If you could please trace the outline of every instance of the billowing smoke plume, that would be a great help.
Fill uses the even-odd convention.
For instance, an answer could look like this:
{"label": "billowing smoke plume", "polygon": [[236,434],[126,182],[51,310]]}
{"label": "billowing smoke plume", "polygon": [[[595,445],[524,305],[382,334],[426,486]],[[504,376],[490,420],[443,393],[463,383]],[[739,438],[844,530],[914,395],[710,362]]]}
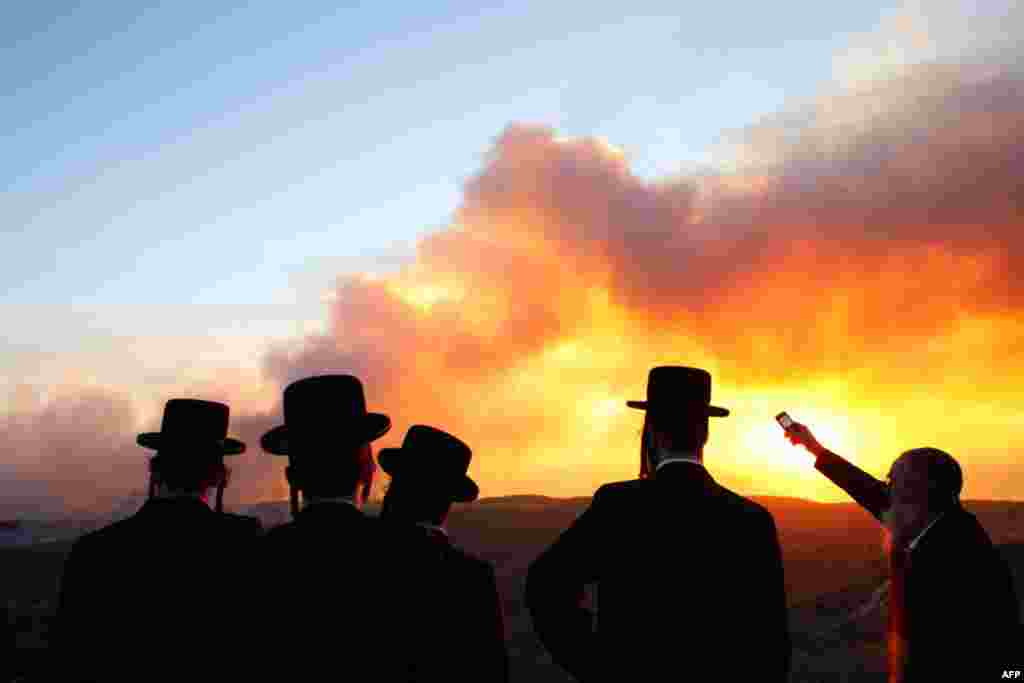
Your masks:
{"label": "billowing smoke plume", "polygon": [[466,435],[491,459],[486,468],[493,485],[525,472],[563,474],[602,466],[613,443],[627,449],[636,432],[617,407],[628,394],[642,394],[646,369],[660,362],[705,365],[731,390],[755,392],[766,387],[838,380],[851,403],[955,392],[964,401],[1011,395],[1022,377],[1024,217],[1024,73],[1012,62],[917,65],[883,81],[822,97],[801,113],[751,127],[740,141],[735,171],[652,182],[633,174],[623,154],[597,139],[562,140],[543,126],[511,125],[498,137],[481,171],[469,180],[451,227],[420,242],[415,264],[388,278],[347,277],[338,285],[329,332],[268,356],[268,375],[282,383],[310,373],[344,369],[364,377],[376,405],[398,414],[401,422],[429,421]]}
{"label": "billowing smoke plume", "polygon": [[[719,430],[733,459],[719,457],[721,480],[747,491],[821,496],[821,482],[795,470],[770,472],[771,463],[740,453],[768,446],[761,426],[784,399],[820,407],[831,420],[854,413],[870,425],[868,437],[848,428],[846,447],[904,448],[920,440],[975,449],[964,456],[970,496],[1005,495],[1007,449],[1024,445],[1010,430],[1020,419],[1012,404],[1024,375],[1024,95],[1024,74],[1016,41],[995,41],[983,52],[954,41],[953,21],[898,27],[921,59],[888,50],[884,61],[817,98],[740,132],[720,172],[650,181],[634,174],[624,153],[597,139],[564,139],[542,125],[511,124],[497,137],[480,171],[468,180],[450,226],[419,241],[414,262],[387,276],[345,275],[338,280],[327,332],[273,348],[266,357],[266,378],[278,391],[295,378],[322,372],[354,372],[366,385],[369,408],[391,414],[397,429],[381,443],[398,443],[406,427],[420,421],[448,429],[470,442],[478,456],[472,470],[486,492],[584,493],[603,479],[634,474],[638,416],[622,407],[626,398],[642,398],[647,369],[662,362],[699,365],[715,372],[715,396],[735,411]],[[235,495],[284,496],[278,466],[260,453],[239,461]],[[235,425],[255,451],[261,431],[279,419],[279,408],[236,412]],[[78,429],[110,435],[128,423],[127,412],[116,416]],[[971,458],[981,471],[1004,473],[972,485]],[[857,73],[858,51],[839,61],[844,73]],[[47,434],[67,427],[42,416],[36,426]],[[1020,11],[1008,13],[992,26],[1020,25]],[[894,453],[873,454],[866,464],[881,467]],[[936,41],[955,46],[945,59]],[[114,444],[102,435],[94,452]],[[961,424],[981,429],[968,437]]]}
{"label": "billowing smoke plume", "polygon": [[13,411],[0,417],[0,459],[3,481],[1,507],[8,515],[18,512],[18,516],[51,515],[112,508],[118,500],[145,486],[146,463],[138,457],[133,458],[134,443],[125,437],[134,430],[134,409],[128,397],[113,394],[105,390],[83,390],[14,406]]}

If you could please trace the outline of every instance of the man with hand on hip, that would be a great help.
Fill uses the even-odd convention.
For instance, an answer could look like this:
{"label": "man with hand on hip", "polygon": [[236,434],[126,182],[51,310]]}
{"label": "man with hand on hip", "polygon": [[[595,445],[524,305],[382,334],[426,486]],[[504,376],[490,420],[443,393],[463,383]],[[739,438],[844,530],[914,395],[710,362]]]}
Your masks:
{"label": "man with hand on hip", "polygon": [[[786,682],[791,656],[783,567],[774,518],[765,508],[719,485],[705,466],[703,453],[709,432],[709,417],[726,417],[730,411],[710,405],[711,375],[698,368],[663,366],[649,371],[646,401],[628,401],[628,406],[646,411],[641,452],[641,478],[599,487],[589,508],[529,567],[525,597],[538,635],[555,661],[580,681],[689,679],[732,675],[738,657],[756,680]],[[585,584],[597,584],[599,601],[596,631],[592,614],[581,605]]]}

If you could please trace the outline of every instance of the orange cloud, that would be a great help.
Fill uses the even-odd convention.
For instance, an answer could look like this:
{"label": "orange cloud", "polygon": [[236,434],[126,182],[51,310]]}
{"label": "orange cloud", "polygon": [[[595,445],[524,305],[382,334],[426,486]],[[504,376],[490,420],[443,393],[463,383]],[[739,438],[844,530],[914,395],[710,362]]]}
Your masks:
{"label": "orange cloud", "polygon": [[[1024,91],[1020,71],[1001,64],[909,65],[891,78],[819,99],[803,110],[764,121],[745,132],[733,167],[717,176],[650,181],[634,175],[624,155],[602,140],[561,138],[544,126],[512,125],[500,134],[480,171],[468,181],[450,227],[418,241],[414,262],[389,275],[344,275],[329,305],[327,331],[273,347],[265,356],[265,378],[222,379],[193,389],[237,404],[235,425],[254,451],[238,462],[233,499],[284,497],[279,463],[257,452],[259,434],[280,419],[276,396],[289,381],[320,372],[349,372],[364,379],[370,408],[392,415],[396,429],[380,443],[397,443],[408,426],[420,421],[448,429],[470,442],[477,456],[472,469],[487,496],[508,493],[587,494],[603,481],[635,475],[639,414],[622,406],[627,398],[641,397],[648,368],[661,363],[700,365],[715,373],[717,401],[732,408],[734,416],[714,423],[708,458],[718,478],[744,492],[840,498],[803,455],[785,445],[770,418],[780,408],[812,423],[839,450],[880,475],[901,449],[928,444],[951,449],[966,465],[970,496],[1006,495],[1005,479],[1024,473],[1011,454],[1022,446],[1018,389],[1024,377],[1024,192]],[[104,448],[129,419],[92,424]],[[44,407],[28,421],[43,432],[63,433]],[[25,444],[12,416],[4,426]],[[53,450],[45,439],[31,448]]]}
{"label": "orange cloud", "polygon": [[[635,467],[636,415],[614,407],[642,387],[648,367],[664,361],[709,366],[737,402],[757,403],[755,394],[841,386],[841,395],[812,395],[828,417],[874,414],[874,396],[909,406],[902,432],[890,425],[862,444],[880,449],[867,463],[881,469],[907,437],[928,438],[929,410],[963,414],[981,395],[1010,395],[1021,378],[1022,234],[1024,107],[1018,72],[923,66],[894,79],[825,103],[796,130],[771,130],[771,121],[751,131],[746,167],[720,177],[651,182],[633,175],[624,156],[600,140],[560,138],[543,126],[512,125],[499,136],[481,171],[468,181],[452,226],[419,242],[415,263],[389,277],[345,279],[331,309],[330,331],[268,356],[268,376],[281,383],[323,370],[354,372],[365,379],[374,404],[395,414],[400,425],[428,421],[466,436],[481,455],[477,470],[495,494],[545,483],[547,493],[582,493],[607,476],[628,476]],[[750,482],[747,466],[767,467],[759,491],[825,497],[829,494],[790,466],[732,458],[721,462],[725,480]],[[754,426],[722,427],[722,444],[749,449]],[[956,388],[938,408],[912,407],[917,396]],[[867,110],[845,138],[842,111]]]}

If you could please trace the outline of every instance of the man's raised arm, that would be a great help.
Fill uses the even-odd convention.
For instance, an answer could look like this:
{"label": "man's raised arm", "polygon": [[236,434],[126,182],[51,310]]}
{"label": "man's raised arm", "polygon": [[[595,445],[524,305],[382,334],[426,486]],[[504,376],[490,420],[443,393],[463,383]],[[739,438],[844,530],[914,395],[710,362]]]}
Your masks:
{"label": "man's raised arm", "polygon": [[792,443],[805,446],[815,457],[815,468],[850,495],[854,500],[881,522],[884,511],[889,507],[889,491],[885,483],[876,479],[847,460],[823,447],[815,438],[807,427],[799,423],[794,423],[786,432],[786,436]]}

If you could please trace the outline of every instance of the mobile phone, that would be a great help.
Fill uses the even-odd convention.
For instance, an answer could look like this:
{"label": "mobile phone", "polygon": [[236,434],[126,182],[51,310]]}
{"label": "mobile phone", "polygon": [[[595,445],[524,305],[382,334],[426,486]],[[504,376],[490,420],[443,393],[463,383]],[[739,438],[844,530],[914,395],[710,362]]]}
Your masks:
{"label": "mobile phone", "polygon": [[795,423],[792,419],[787,412],[782,412],[775,416],[776,420],[784,430],[787,430]]}

